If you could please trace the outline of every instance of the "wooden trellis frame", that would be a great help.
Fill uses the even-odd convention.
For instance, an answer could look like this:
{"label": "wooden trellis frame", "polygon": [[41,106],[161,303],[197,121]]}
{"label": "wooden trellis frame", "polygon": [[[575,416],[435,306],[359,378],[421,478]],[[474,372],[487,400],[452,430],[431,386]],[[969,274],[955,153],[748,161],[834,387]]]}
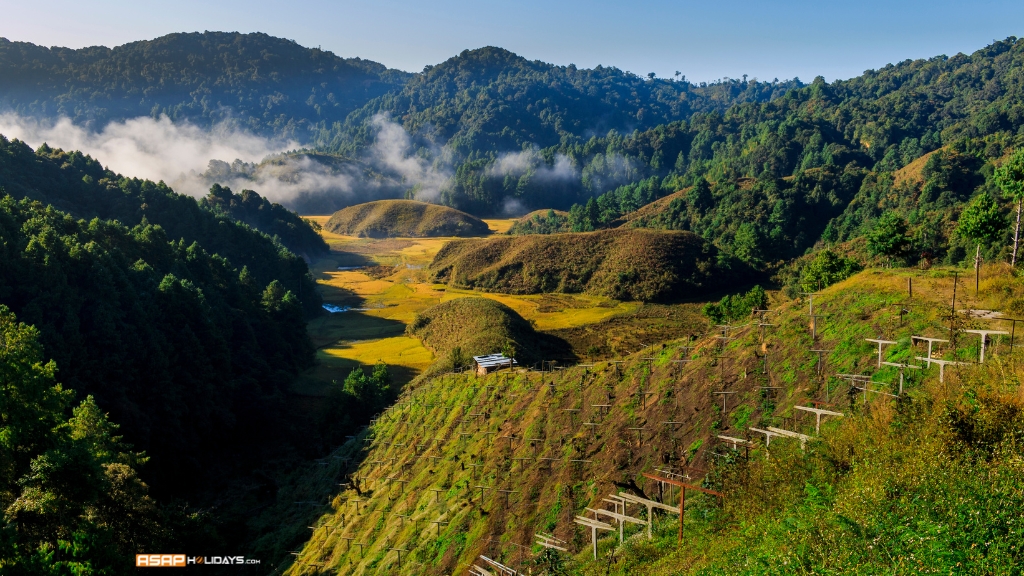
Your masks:
{"label": "wooden trellis frame", "polygon": [[883,350],[883,345],[893,345],[898,343],[895,341],[880,339],[876,339],[866,338],[865,340],[869,342],[876,343],[878,347],[877,354],[877,365],[879,368],[882,366]]}
{"label": "wooden trellis frame", "polygon": [[719,492],[707,489],[670,478],[666,478],[644,472],[644,476],[651,479],[680,487],[680,496],[679,513],[680,517],[679,528],[679,544],[682,544],[685,516],[685,491],[688,489],[712,495],[724,500],[725,495]]}
{"label": "wooden trellis frame", "polygon": [[609,524],[582,516],[576,516],[574,522],[583,526],[589,527],[591,530],[591,537],[593,549],[593,557],[595,561],[597,558],[597,530],[613,531],[616,529]]}
{"label": "wooden trellis frame", "polygon": [[803,406],[794,406],[794,409],[816,414],[816,433],[820,433],[820,424],[822,415],[823,416],[845,417],[843,413],[836,412],[822,409]]}

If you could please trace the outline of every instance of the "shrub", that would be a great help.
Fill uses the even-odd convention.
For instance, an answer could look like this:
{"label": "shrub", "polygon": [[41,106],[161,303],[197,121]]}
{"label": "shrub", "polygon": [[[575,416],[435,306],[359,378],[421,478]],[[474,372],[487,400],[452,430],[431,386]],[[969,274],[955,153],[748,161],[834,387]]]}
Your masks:
{"label": "shrub", "polygon": [[828,248],[818,253],[814,259],[803,268],[800,278],[800,283],[803,290],[807,292],[813,292],[841,281],[861,270],[861,266],[855,261],[844,256],[837,254]]}

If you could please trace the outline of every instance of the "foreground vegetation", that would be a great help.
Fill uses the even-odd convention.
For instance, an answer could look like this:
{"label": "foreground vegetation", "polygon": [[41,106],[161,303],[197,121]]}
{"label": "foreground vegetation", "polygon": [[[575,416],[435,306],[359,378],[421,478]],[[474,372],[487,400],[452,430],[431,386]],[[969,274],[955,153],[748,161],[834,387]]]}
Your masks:
{"label": "foreground vegetation", "polygon": [[[415,384],[374,426],[335,453],[336,460],[281,500],[324,496],[322,511],[312,511],[315,530],[289,571],[298,574],[337,570],[359,574],[398,569],[397,548],[403,548],[403,574],[443,574],[463,570],[481,553],[520,569],[549,574],[624,574],[844,572],[1005,572],[1020,562],[1021,502],[1019,434],[1022,400],[1015,359],[1004,342],[989,347],[986,365],[948,367],[940,384],[936,368],[908,374],[900,399],[859,392],[831,375],[838,373],[868,373],[875,389],[898,394],[898,369],[876,366],[875,346],[863,338],[882,336],[899,342],[886,352],[886,360],[917,363],[923,349],[910,343],[910,334],[942,336],[948,327],[946,299],[953,289],[952,272],[902,273],[868,271],[835,286],[815,298],[815,308],[827,316],[814,343],[804,320],[807,302],[777,302],[762,347],[757,327],[737,327],[724,348],[715,337],[673,342],[630,357],[623,366],[600,365],[547,373],[521,372],[480,379],[449,375]],[[677,547],[677,517],[656,515],[653,541],[638,527],[628,527],[622,546],[616,533],[602,533],[597,562],[590,560],[589,532],[574,526],[572,518],[620,489],[657,498],[658,486],[641,475],[659,469],[689,475],[694,482],[725,493],[724,501],[688,493],[685,544]],[[961,286],[958,308],[1011,308],[1024,297],[1020,283],[1004,270],[988,268],[977,300]],[[753,438],[751,427],[783,427],[815,436],[802,451],[798,441],[780,438],[747,452],[715,439],[715,434]],[[824,401],[846,417],[825,419],[820,432],[792,406]],[[977,339],[961,332],[956,348],[936,349],[938,358],[977,359]],[[533,545],[533,533],[544,531],[567,541],[572,555],[553,554]],[[955,322],[958,330],[994,325],[960,314]],[[829,348],[820,377],[812,347]],[[353,482],[340,492],[329,487],[338,476]],[[722,388],[736,392],[722,412]],[[914,278],[914,298],[906,293],[906,277]],[[691,359],[683,368],[671,360]]]}

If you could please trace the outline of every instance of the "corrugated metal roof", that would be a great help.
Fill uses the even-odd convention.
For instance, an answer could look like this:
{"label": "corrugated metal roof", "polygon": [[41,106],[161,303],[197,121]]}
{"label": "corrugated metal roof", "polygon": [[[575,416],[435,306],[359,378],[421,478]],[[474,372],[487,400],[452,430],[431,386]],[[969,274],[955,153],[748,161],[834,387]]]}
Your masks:
{"label": "corrugated metal roof", "polygon": [[502,354],[490,354],[492,355],[476,356],[472,359],[480,366],[486,368],[508,366],[511,360],[512,365],[519,365],[516,361],[507,357]]}

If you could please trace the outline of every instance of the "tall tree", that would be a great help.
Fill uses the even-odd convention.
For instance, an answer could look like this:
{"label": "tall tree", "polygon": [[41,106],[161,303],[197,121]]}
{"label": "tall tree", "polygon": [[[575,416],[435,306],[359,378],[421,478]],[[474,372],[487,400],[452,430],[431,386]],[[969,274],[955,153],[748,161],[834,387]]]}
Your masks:
{"label": "tall tree", "polygon": [[1012,256],[1011,261],[1011,266],[1015,266],[1018,250],[1022,205],[1024,201],[1024,148],[1018,148],[1004,164],[995,170],[993,177],[994,181],[1003,192],[1005,196],[1014,200],[1017,204]]}
{"label": "tall tree", "polygon": [[67,419],[66,412],[71,405],[72,394],[55,382],[56,365],[45,360],[37,329],[19,322],[6,306],[0,305],[0,574],[34,576],[74,574],[81,576],[127,574],[133,572],[126,558],[161,539],[161,531],[157,524],[159,513],[135,470],[147,460],[141,453],[134,453],[116,434],[117,428],[88,395]]}
{"label": "tall tree", "polygon": [[908,227],[906,220],[895,211],[888,211],[879,218],[874,227],[867,235],[867,248],[874,255],[879,255],[891,257],[903,257],[911,244],[907,233]]}
{"label": "tall tree", "polygon": [[990,243],[996,240],[1005,227],[1006,223],[995,200],[987,194],[978,195],[962,212],[958,221],[957,232],[962,236],[980,243]]}

